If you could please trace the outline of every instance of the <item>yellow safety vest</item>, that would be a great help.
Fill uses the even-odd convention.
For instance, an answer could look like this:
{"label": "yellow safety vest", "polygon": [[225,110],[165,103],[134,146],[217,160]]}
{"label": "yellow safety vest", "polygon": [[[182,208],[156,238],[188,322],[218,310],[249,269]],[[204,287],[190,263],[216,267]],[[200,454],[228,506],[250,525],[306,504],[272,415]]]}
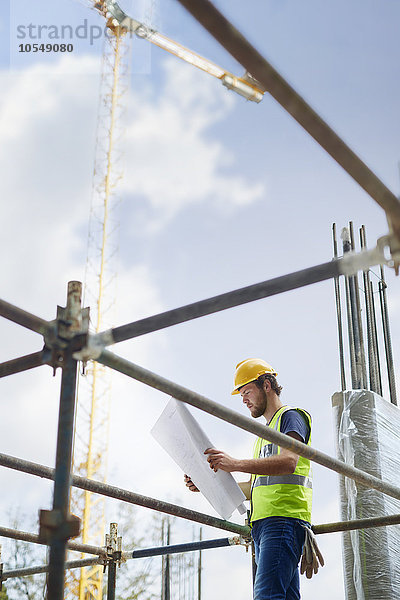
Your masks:
{"label": "yellow safety vest", "polygon": [[[251,482],[251,522],[268,517],[279,516],[297,518],[311,523],[312,493],[312,475],[311,464],[309,460],[300,456],[294,474],[282,475],[252,475]],[[254,450],[254,458],[260,458],[279,454],[282,449],[278,446],[258,437],[255,443]],[[289,406],[284,406],[276,412],[268,426],[280,432],[282,414],[289,410],[294,410]],[[311,417],[305,410],[296,408],[306,419],[311,431]],[[307,444],[311,446],[311,432]]]}

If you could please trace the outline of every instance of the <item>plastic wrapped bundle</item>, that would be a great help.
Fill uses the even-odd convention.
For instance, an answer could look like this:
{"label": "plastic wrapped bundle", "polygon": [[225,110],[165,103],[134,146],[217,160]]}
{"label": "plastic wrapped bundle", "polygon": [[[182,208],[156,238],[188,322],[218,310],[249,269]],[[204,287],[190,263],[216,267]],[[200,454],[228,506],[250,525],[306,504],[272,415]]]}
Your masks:
{"label": "plastic wrapped bundle", "polygon": [[[377,394],[373,392],[362,390],[335,393],[332,398],[335,420],[338,458],[349,464],[395,485],[400,485],[400,410]],[[398,600],[400,596],[400,525],[353,531],[343,533],[343,557],[346,600]],[[368,489],[347,478],[340,477],[341,517],[345,521],[400,513],[400,502],[375,490]]]}

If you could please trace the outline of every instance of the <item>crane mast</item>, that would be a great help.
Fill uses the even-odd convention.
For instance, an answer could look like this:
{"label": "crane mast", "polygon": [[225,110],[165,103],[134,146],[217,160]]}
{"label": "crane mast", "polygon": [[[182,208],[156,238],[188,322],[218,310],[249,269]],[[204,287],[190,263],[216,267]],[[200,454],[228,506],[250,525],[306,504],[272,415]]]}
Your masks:
{"label": "crane mast", "polygon": [[[85,278],[85,302],[91,305],[91,326],[94,333],[108,328],[113,324],[112,315],[115,297],[115,282],[116,274],[113,262],[117,250],[116,235],[118,220],[115,213],[117,204],[116,187],[122,176],[121,165],[121,139],[122,135],[121,118],[124,105],[124,95],[128,88],[128,62],[130,43],[125,31],[109,19],[107,23],[108,33],[104,41],[95,156]],[[90,361],[84,377],[80,377],[79,385],[74,447],[73,473],[87,478],[106,482],[110,410],[110,376],[105,367],[95,361]],[[104,546],[105,524],[105,498],[74,488],[71,497],[71,511],[82,517],[82,543]],[[77,572],[71,571],[66,581],[66,598],[78,598],[82,600],[102,600],[103,565],[96,565]]]}
{"label": "crane mast", "polygon": [[[131,34],[144,39],[220,80],[224,86],[252,101],[261,102],[264,92],[259,83],[246,73],[243,77],[237,77],[215,64],[155,30],[126,15],[115,0],[95,0],[91,6],[106,19],[107,31],[104,41],[94,170],[85,280],[85,304],[92,306],[91,325],[94,334],[112,327],[112,312],[115,296],[114,286],[116,274],[113,265],[113,258],[116,252],[115,232],[118,227],[118,220],[115,216],[116,200],[115,189],[122,176],[121,167],[121,113],[123,109],[123,97],[128,88],[128,62]],[[74,443],[73,472],[79,476],[106,482],[110,410],[110,375],[102,364],[91,360],[84,377],[80,377]],[[82,542],[86,544],[103,545],[105,532],[105,499],[74,487],[71,496],[71,511],[82,517]],[[103,566],[97,565],[77,572],[70,571],[66,579],[65,599],[101,600],[103,595]]]}

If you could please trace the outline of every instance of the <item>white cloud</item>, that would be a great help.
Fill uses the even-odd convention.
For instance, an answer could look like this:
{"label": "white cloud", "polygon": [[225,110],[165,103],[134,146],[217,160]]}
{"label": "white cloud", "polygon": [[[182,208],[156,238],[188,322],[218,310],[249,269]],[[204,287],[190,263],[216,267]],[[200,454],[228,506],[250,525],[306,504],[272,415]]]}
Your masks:
{"label": "white cloud", "polygon": [[144,196],[152,208],[151,228],[156,231],[170,220],[181,210],[204,200],[230,211],[233,207],[249,204],[260,198],[264,190],[263,184],[247,182],[243,177],[228,173],[227,169],[233,166],[233,156],[228,148],[212,137],[212,127],[227,116],[233,105],[234,100],[220,84],[210,77],[172,59],[164,62],[167,77],[162,91],[157,91],[157,95],[150,98],[147,90],[132,90],[130,102],[132,116],[127,127],[127,168],[123,186],[127,193],[137,193]]}
{"label": "white cloud", "polygon": [[[2,234],[0,238],[2,297],[44,318],[54,319],[57,304],[65,305],[67,280],[83,279],[94,151],[96,115],[98,100],[98,78],[90,74],[96,72],[98,58],[65,56],[59,62],[44,66],[39,63],[24,70],[1,73],[0,126],[3,141],[1,149],[3,201],[1,209]],[[251,202],[260,194],[260,188],[237,177],[229,194],[229,177],[220,173],[233,162],[229,151],[219,142],[208,139],[210,128],[228,112],[233,100],[215,81],[195,76],[190,69],[175,62],[167,62],[164,88],[156,99],[150,98],[144,90],[132,90],[129,100],[133,107],[127,126],[128,141],[127,158],[132,167],[125,180],[125,192],[142,194],[158,216],[171,218],[190,203],[212,199],[232,205]],[[2,418],[2,450],[35,461],[51,464],[54,459],[59,381],[52,379],[48,366],[0,381],[1,389],[12,407]],[[148,265],[133,264],[120,272],[115,322],[120,324],[164,310]],[[120,377],[115,387],[120,409],[127,411],[115,417],[114,441],[126,439],[132,422],[137,418],[137,403],[129,400],[132,390],[137,390],[140,405],[152,398],[150,390]],[[44,344],[40,336],[2,320],[0,327],[7,344],[3,344],[1,360],[38,350]],[[147,363],[157,354],[166,353],[165,342],[161,334],[123,344],[123,353],[140,364]],[[162,405],[161,401],[149,413],[149,428]],[[142,431],[139,427],[135,448],[140,448]],[[38,437],[38,431],[49,431],[48,435]],[[118,427],[124,428],[124,436],[118,435]]]}

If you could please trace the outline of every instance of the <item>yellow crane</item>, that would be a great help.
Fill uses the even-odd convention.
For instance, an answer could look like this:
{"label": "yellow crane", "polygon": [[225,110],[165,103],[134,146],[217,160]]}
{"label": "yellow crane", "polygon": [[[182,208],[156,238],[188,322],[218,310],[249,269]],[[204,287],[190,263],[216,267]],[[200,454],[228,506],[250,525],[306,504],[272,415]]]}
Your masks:
{"label": "yellow crane", "polygon": [[[113,282],[115,275],[112,265],[112,259],[115,249],[112,233],[119,224],[112,217],[116,201],[114,191],[121,176],[118,144],[121,134],[119,116],[123,103],[123,97],[128,88],[129,33],[152,43],[220,80],[223,85],[251,101],[261,102],[264,92],[259,83],[248,74],[238,77],[144,24],[128,16],[119,6],[115,0],[94,0],[93,6],[105,19],[108,30],[103,53],[96,147],[85,281],[85,305],[91,305],[91,325],[96,333],[112,327],[111,310],[114,303]],[[109,375],[100,363],[92,360],[85,377],[80,377],[74,447],[73,472],[86,478],[106,481],[110,408],[110,386]],[[73,488],[71,496],[71,511],[82,518],[82,543],[103,546],[105,533],[105,498]],[[66,599],[101,600],[103,569],[100,564],[77,572],[71,571],[66,577],[65,595]]]}
{"label": "yellow crane", "polygon": [[[107,19],[109,34],[106,38],[102,61],[101,86],[98,114],[97,133],[85,280],[85,302],[91,306],[91,327],[96,333],[113,325],[112,308],[115,301],[113,256],[116,252],[115,231],[118,226],[118,220],[114,214],[117,201],[115,190],[118,182],[122,176],[120,169],[120,113],[124,104],[123,97],[128,88],[128,61],[130,45],[125,32],[111,20]],[[73,473],[106,482],[110,409],[110,375],[105,367],[91,360],[84,377],[80,377],[79,384],[73,460]],[[105,498],[74,488],[71,495],[71,511],[82,518],[82,543],[104,546],[105,526]],[[102,600],[102,589],[103,569],[100,564],[89,568],[69,572],[66,579],[65,597],[83,600]]]}

